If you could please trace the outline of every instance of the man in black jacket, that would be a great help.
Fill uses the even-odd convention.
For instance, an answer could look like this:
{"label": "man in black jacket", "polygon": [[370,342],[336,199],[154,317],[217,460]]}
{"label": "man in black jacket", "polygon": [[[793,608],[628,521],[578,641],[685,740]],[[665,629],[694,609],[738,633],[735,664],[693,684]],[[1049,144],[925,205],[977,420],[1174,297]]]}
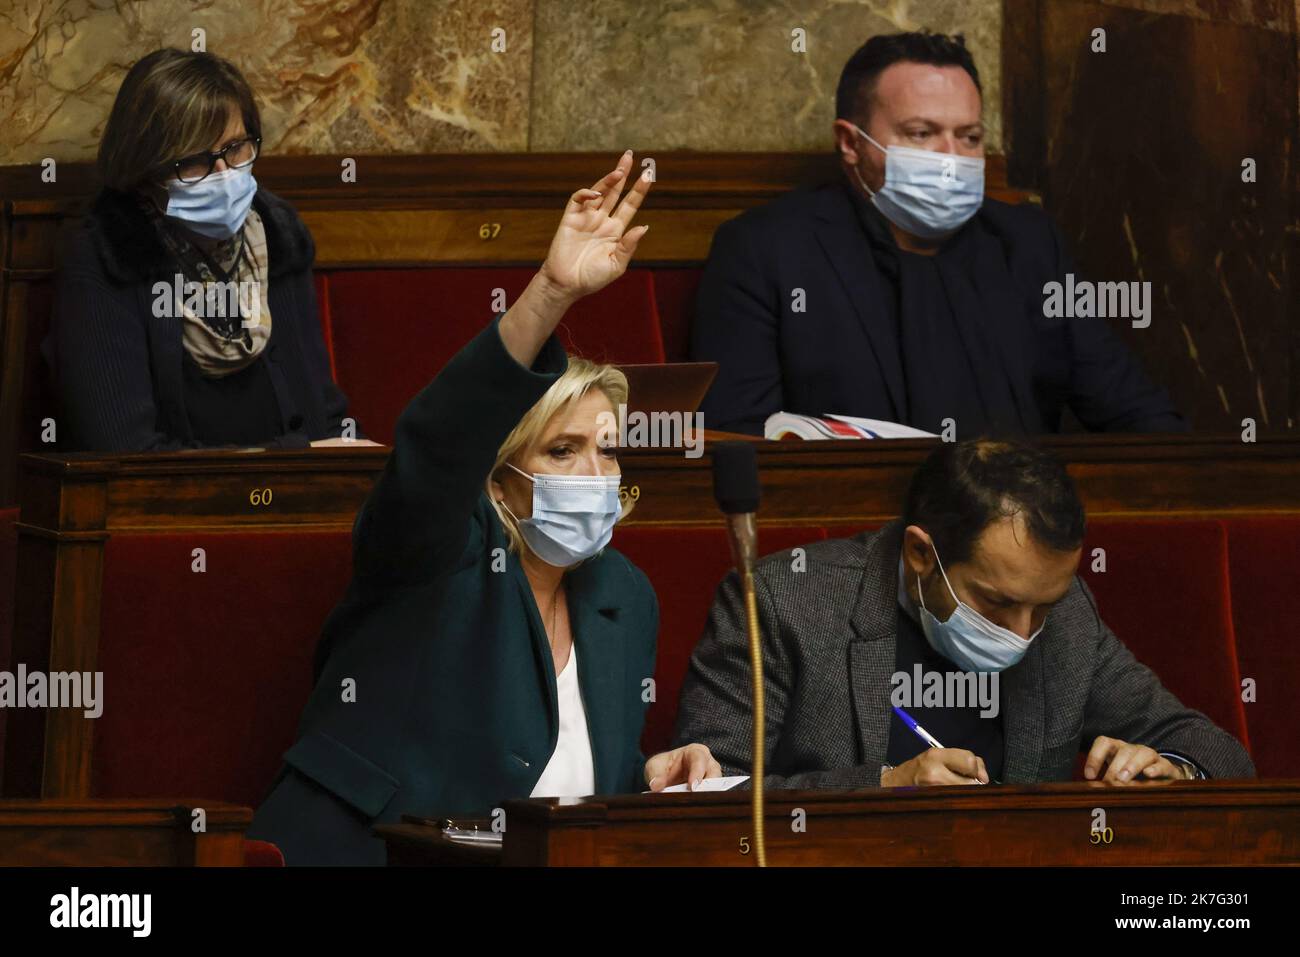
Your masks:
{"label": "man in black jacket", "polygon": [[761,433],[766,419],[778,410],[812,415],[847,414],[904,423],[953,439],[989,433],[1034,434],[1059,431],[1067,406],[1087,429],[1110,431],[1184,431],[1188,426],[1109,326],[1119,318],[1140,327],[1150,322],[1150,283],[1125,284],[1122,315],[1100,318],[1104,309],[1056,309],[1049,294],[1055,282],[1071,297],[1077,282],[1059,232],[1042,211],[1030,205],[1012,206],[983,197],[983,137],[979,75],[961,37],[914,33],[873,37],[849,60],[839,82],[834,129],[844,174],[842,182],[791,194],[725,224],[717,230],[699,294],[692,340],[692,358],[719,362],[721,370],[701,410],[711,428]]}

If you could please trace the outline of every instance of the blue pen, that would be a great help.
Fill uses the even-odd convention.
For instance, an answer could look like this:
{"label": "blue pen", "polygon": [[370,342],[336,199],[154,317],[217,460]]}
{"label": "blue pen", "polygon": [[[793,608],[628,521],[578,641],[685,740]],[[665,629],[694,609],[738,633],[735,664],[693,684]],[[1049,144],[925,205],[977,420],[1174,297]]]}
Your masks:
{"label": "blue pen", "polygon": [[[911,730],[931,748],[943,748],[942,744],[922,727],[908,714],[899,707],[894,706],[893,710],[910,730]],[[977,783],[982,784],[986,782],[979,782],[977,778]],[[992,783],[1001,783],[999,780]]]}

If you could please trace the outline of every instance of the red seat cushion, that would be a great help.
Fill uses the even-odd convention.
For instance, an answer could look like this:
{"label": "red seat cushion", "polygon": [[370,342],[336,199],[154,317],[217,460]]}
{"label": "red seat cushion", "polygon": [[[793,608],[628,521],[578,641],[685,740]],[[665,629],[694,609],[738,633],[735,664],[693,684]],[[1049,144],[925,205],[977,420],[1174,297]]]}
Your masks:
{"label": "red seat cushion", "polygon": [[244,844],[244,866],[264,866],[285,867],[285,861],[282,851],[273,843],[259,840],[245,839]]}
{"label": "red seat cushion", "polygon": [[[647,757],[670,746],[676,717],[678,695],[694,649],[703,632],[716,589],[733,566],[726,531],[720,527],[671,528],[648,526],[631,526],[617,530],[613,545],[646,573],[660,601],[660,620],[655,677],[656,698],[649,708],[641,744]],[[760,526],[759,549],[764,555],[823,539],[825,534],[819,527]]]}
{"label": "red seat cushion", "polygon": [[1255,679],[1257,700],[1242,704],[1250,733],[1252,753],[1260,777],[1300,777],[1300,746],[1295,709],[1296,689],[1300,687],[1300,656],[1294,647],[1296,590],[1300,577],[1300,517],[1276,517],[1228,519],[1229,565],[1231,571],[1233,619],[1242,678]]}
{"label": "red seat cushion", "polygon": [[664,347],[656,311],[651,274],[646,269],[628,270],[624,276],[594,295],[580,300],[570,309],[557,332],[569,352],[597,362],[614,363],[659,363],[664,361]]}
{"label": "red seat cushion", "polygon": [[[325,618],[343,593],[351,573],[350,531],[211,533],[197,530],[180,533],[111,536],[105,548],[98,669],[104,674],[103,715],[94,721],[95,753],[91,794],[110,798],[178,793],[257,806],[275,776],[311,689],[313,653]],[[207,572],[192,572],[191,549],[205,548]],[[292,582],[311,582],[310,587],[285,587]]]}
{"label": "red seat cushion", "polygon": [[321,326],[322,338],[329,362],[331,378],[337,383],[337,372],[334,349],[332,323],[331,319],[328,276],[321,272],[315,272],[313,276],[315,293],[317,300],[319,321]]}
{"label": "red seat cushion", "polygon": [[[391,444],[393,427],[402,410],[454,354],[489,323],[496,305],[494,290],[504,289],[506,306],[516,301],[534,274],[534,269],[482,268],[435,268],[431,269],[339,271],[328,276],[329,318],[338,384],[349,397],[351,410],[368,436]],[[556,332],[570,353],[601,362],[630,363],[663,362],[663,352],[649,274],[644,270],[633,270],[598,293],[577,302]]]}
{"label": "red seat cushion", "polygon": [[695,302],[702,273],[701,268],[681,269],[664,268],[652,270],[656,309],[661,331],[665,359],[670,362],[687,361],[689,357],[691,328],[694,318]]}
{"label": "red seat cushion", "polygon": [[[1220,520],[1099,520],[1090,522],[1079,571],[1094,592],[1103,621],[1142,663],[1146,664],[1183,703],[1202,712],[1249,747],[1245,716],[1242,708],[1228,573],[1227,535]],[[1106,572],[1092,571],[1094,548],[1105,549]]]}
{"label": "red seat cushion", "polygon": [[[321,625],[348,583],[351,539],[346,529],[327,532],[116,534],[106,544],[99,667],[105,674],[105,711],[95,723],[96,756],[92,793],[100,797],[187,793],[256,806],[273,778],[311,688],[311,660]],[[1258,740],[1257,761],[1263,774],[1290,774],[1297,765],[1287,689],[1298,679],[1296,659],[1283,644],[1282,595],[1288,595],[1300,549],[1300,519],[1233,520],[1231,562],[1226,523],[1210,520],[1092,522],[1080,569],[1094,590],[1105,622],[1183,700],[1247,743],[1247,715]],[[718,586],[732,565],[723,528],[632,526],[617,530],[614,545],[646,572],[660,599],[661,619],[656,670],[656,700],[650,708],[641,744],[648,755],[671,744],[680,687]],[[760,551],[767,554],[823,539],[825,527],[760,526]],[[1244,709],[1240,703],[1234,622],[1245,636],[1243,673],[1260,681],[1260,702]],[[208,572],[191,572],[191,548],[205,548]],[[1092,548],[1106,549],[1106,573],[1092,572]],[[862,526],[852,522],[830,529],[837,537],[853,534]],[[310,590],[286,590],[283,581],[311,579]],[[0,513],[0,546],[5,519],[13,513]]]}
{"label": "red seat cushion", "polygon": [[824,526],[827,538],[850,538],[864,531],[876,531],[884,524],[879,522],[846,522],[844,523],[829,523]]}

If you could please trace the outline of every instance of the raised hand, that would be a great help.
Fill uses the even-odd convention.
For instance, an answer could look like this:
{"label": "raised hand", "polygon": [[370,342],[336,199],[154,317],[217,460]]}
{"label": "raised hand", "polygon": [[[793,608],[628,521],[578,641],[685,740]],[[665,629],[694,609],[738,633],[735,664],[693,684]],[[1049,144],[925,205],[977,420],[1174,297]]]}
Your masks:
{"label": "raised hand", "polygon": [[615,169],[587,189],[578,190],[570,197],[541,271],[544,278],[558,291],[574,300],[598,291],[623,274],[648,226],[629,227],[650,188],[649,171],[638,177],[630,190],[623,196],[627,177],[633,166],[633,153],[629,149],[621,157]]}
{"label": "raised hand", "polygon": [[616,168],[588,189],[580,189],[570,197],[543,266],[499,323],[499,334],[508,352],[525,367],[531,366],[541,348],[573,302],[608,285],[624,273],[648,225],[628,228],[651,185],[648,174],[641,176],[624,196],[623,189],[634,161],[631,149],[620,158]]}

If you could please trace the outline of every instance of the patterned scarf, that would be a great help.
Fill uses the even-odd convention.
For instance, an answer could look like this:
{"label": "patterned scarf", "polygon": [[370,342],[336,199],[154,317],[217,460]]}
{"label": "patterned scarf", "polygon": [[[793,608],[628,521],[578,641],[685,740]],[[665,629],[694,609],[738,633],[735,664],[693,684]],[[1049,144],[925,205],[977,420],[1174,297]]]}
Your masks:
{"label": "patterned scarf", "polygon": [[[183,317],[182,341],[186,350],[204,375],[217,379],[245,369],[257,359],[271,337],[272,321],[267,298],[269,269],[265,227],[257,211],[251,208],[242,228],[233,237],[219,242],[209,253],[199,248],[160,213],[155,205],[147,199],[143,202],[165,247],[179,266],[184,281],[172,314]],[[202,285],[202,296],[184,288],[192,281]]]}

